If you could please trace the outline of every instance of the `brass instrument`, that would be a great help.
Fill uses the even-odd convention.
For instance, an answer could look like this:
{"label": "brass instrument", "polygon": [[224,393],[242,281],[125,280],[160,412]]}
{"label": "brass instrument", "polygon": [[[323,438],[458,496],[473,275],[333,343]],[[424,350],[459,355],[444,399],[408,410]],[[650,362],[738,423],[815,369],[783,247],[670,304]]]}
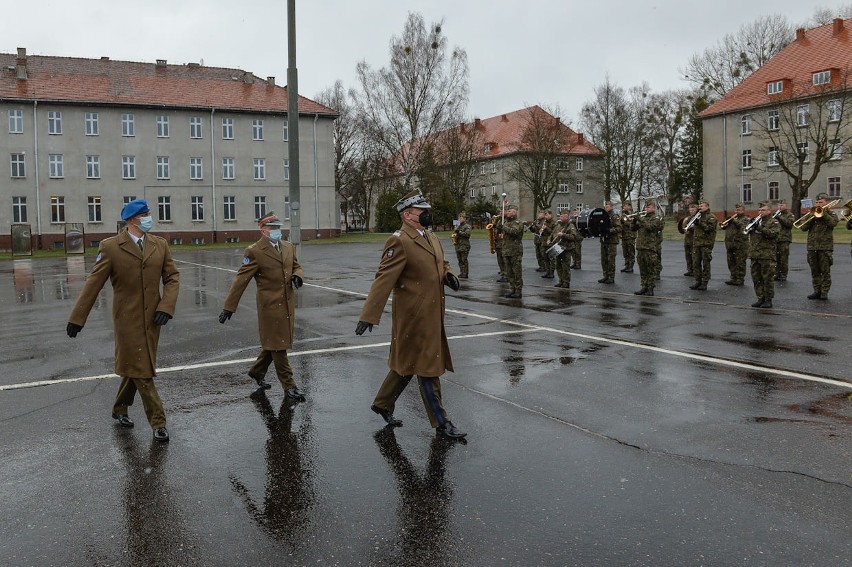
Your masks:
{"label": "brass instrument", "polygon": [[843,209],[840,214],[841,219],[844,221],[848,221],[852,216],[852,199],[851,199],[845,203],[842,208]]}
{"label": "brass instrument", "polygon": [[498,215],[494,214],[496,215],[491,216],[490,222],[484,227],[489,233],[489,238],[490,254],[496,254],[496,226]]}
{"label": "brass instrument", "polygon": [[744,228],[743,233],[747,235],[753,230],[761,224],[762,216],[758,215]]}
{"label": "brass instrument", "polygon": [[719,227],[724,229],[735,217],[736,219],[737,214],[735,212],[735,214],[719,224]]}
{"label": "brass instrument", "polygon": [[457,231],[453,231],[453,233],[451,235],[451,242],[453,246],[457,246],[458,242],[458,235]]}
{"label": "brass instrument", "polygon": [[689,217],[685,217],[678,223],[678,228],[681,233],[685,233],[687,231],[692,229],[697,221],[701,218],[702,213],[700,211],[688,220],[681,229],[681,223]]}
{"label": "brass instrument", "polygon": [[815,206],[807,213],[798,219],[793,224],[793,228],[801,229],[807,226],[810,222],[816,218],[822,218],[826,212],[838,205],[840,203],[840,199],[835,199],[827,204],[825,207]]}
{"label": "brass instrument", "polygon": [[[780,215],[782,211],[779,208],[771,217],[771,219],[777,219]],[[852,202],[852,200],[849,201]]]}

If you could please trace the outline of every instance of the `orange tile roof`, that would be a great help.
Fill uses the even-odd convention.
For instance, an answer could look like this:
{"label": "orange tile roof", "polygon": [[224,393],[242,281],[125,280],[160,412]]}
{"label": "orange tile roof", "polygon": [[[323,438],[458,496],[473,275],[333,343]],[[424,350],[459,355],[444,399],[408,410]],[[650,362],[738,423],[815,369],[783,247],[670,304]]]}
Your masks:
{"label": "orange tile roof", "polygon": [[[797,38],[718,101],[700,114],[701,118],[763,106],[777,104],[779,100],[788,100],[792,93],[797,97],[806,96],[811,93],[817,94],[822,87],[812,86],[813,73],[833,69],[831,85],[842,86],[843,76],[852,69],[852,19],[845,19],[815,28],[797,31]],[[784,80],[784,91],[775,95],[767,95],[767,83]]]}
{"label": "orange tile roof", "polygon": [[[286,112],[288,105],[287,87],[274,86],[242,70],[193,65],[174,65],[94,59],[42,56],[26,56],[27,80],[16,79],[17,54],[0,54],[0,100],[49,101],[81,104],[155,106],[259,112]],[[336,111],[309,99],[299,96],[299,113],[337,116]],[[254,82],[248,84],[243,79],[247,76]]]}

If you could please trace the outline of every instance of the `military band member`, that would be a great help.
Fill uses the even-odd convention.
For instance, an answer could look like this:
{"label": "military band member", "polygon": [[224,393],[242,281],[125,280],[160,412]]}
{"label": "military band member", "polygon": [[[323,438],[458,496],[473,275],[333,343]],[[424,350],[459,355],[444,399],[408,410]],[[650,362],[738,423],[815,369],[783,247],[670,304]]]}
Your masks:
{"label": "military band member", "polygon": [[456,254],[460,272],[458,277],[461,279],[468,279],[469,275],[469,267],[468,256],[471,248],[470,239],[472,229],[470,224],[466,222],[465,212],[461,212],[458,218],[459,224],[454,231]]}
{"label": "military band member", "polygon": [[778,206],[779,216],[775,217],[779,224],[780,230],[777,241],[776,260],[776,268],[775,281],[786,281],[789,267],[789,257],[790,247],[792,240],[792,228],[795,221],[795,217],[792,212],[788,210],[787,205],[785,200],[781,200]]}
{"label": "military band member", "polygon": [[633,226],[637,231],[636,249],[641,281],[641,289],[635,292],[636,295],[644,295],[653,296],[658,274],[657,233],[663,230],[664,220],[655,214],[657,205],[652,201],[648,201],[645,206],[645,215],[637,215],[632,222]]}
{"label": "military band member", "polygon": [[626,218],[633,213],[632,203],[627,202],[622,205],[622,221],[621,225],[622,229],[621,235],[622,243],[622,251],[624,263],[624,267],[620,271],[624,273],[634,273],[633,267],[635,262],[635,253],[636,231],[633,231],[631,219]]}
{"label": "military band member", "polygon": [[403,422],[393,416],[396,401],[416,374],[423,403],[431,425],[439,436],[459,440],[466,435],[449,420],[442,404],[440,378],[447,370],[454,371],[445,328],[445,301],[443,285],[458,291],[459,282],[445,259],[439,239],[425,228],[433,224],[429,203],[417,189],[398,200],[395,207],[402,220],[402,227],[386,241],[377,273],[373,282],[356,326],[356,334],[361,335],[379,322],[389,296],[393,293],[392,310],[391,343],[388,361],[389,370],[370,409],[381,416],[389,426],[399,427]]}
{"label": "military band member", "polygon": [[582,241],[582,237],[570,219],[569,211],[564,210],[560,213],[559,220],[555,225],[548,242],[549,247],[557,243],[561,244],[565,249],[562,253],[557,256],[554,262],[556,273],[558,276],[559,280],[554,287],[566,288],[570,288],[570,264],[571,252],[579,241]]}
{"label": "military band member", "polygon": [[117,235],[101,240],[94,266],[68,320],[66,332],[73,339],[83,328],[94,304],[108,279],[113,287],[113,331],[115,335],[115,354],[114,371],[122,380],[113,405],[112,416],[120,427],[133,427],[134,423],[128,416],[128,408],[133,402],[138,390],[155,441],[169,442],[165,415],[161,399],[154,383],[160,329],[173,317],[179,290],[179,273],[172,258],[167,241],[149,233],[153,223],[148,204],[144,199],[136,199],[125,204],[121,212],[121,219],[126,222],[126,228]]}
{"label": "military band member", "polygon": [[811,272],[812,277],[813,293],[807,296],[810,299],[827,300],[831,284],[831,268],[833,261],[833,230],[839,220],[827,207],[829,201],[827,193],[818,193],[815,206],[824,208],[824,214],[820,217],[815,217],[800,229],[807,232],[807,259]]}
{"label": "military band member", "polygon": [[613,206],[611,201],[604,202],[604,209],[610,219],[610,228],[600,235],[601,257],[601,261],[603,276],[597,283],[613,284],[616,265],[616,260],[619,241],[619,235],[621,232],[621,224],[620,215],[613,210]]}
{"label": "military band member", "polygon": [[296,251],[293,245],[282,239],[282,222],[272,211],[257,220],[261,235],[259,240],[246,248],[241,265],[232,284],[219,317],[219,322],[223,324],[237,311],[241,297],[252,279],[256,282],[256,303],[261,350],[248,373],[261,389],[272,388],[264,379],[269,367],[274,362],[276,374],[287,397],[297,401],[305,401],[305,396],[295,382],[287,353],[293,342],[295,321],[296,289],[302,287],[304,275],[296,256]]}
{"label": "military band member", "polygon": [[728,285],[740,286],[744,284],[746,269],[746,261],[748,253],[748,236],[744,234],[744,229],[751,220],[745,213],[745,206],[738,202],[735,206],[735,214],[725,227],[725,242],[727,263],[730,274],[730,279],[724,282]]}
{"label": "military band member", "polygon": [[505,297],[512,298],[521,298],[523,285],[522,268],[523,246],[522,240],[524,228],[521,222],[516,218],[517,212],[514,206],[506,206],[505,220],[498,225],[498,236],[502,235],[504,264],[506,272],[506,277],[510,286],[511,290]]}
{"label": "military band member", "polygon": [[695,278],[695,283],[689,288],[695,290],[707,290],[707,285],[711,278],[711,268],[712,254],[716,236],[717,226],[717,220],[710,210],[709,201],[703,200],[699,204],[699,211],[701,215],[694,226],[693,237],[693,261],[692,265]]}
{"label": "military band member", "polygon": [[[686,271],[683,276],[694,277],[693,264],[693,243],[695,230],[694,229],[694,225],[684,232],[684,249],[686,264]],[[698,213],[698,204],[693,203],[688,206],[688,214],[686,222],[688,223]]]}
{"label": "military band member", "polygon": [[503,254],[503,236],[496,228],[500,221],[500,217],[497,215],[494,229],[495,233],[495,252],[498,264],[499,276],[496,281],[499,283],[504,283],[508,281],[506,274],[505,260]]}
{"label": "military band member", "polygon": [[771,308],[774,295],[774,276],[776,272],[775,260],[776,254],[776,243],[780,230],[780,223],[771,217],[772,212],[768,202],[761,201],[758,208],[759,220],[751,229],[749,235],[749,255],[751,259],[751,273],[757,300],[751,307]]}
{"label": "military band member", "polygon": [[541,228],[539,241],[540,241],[544,258],[545,274],[540,277],[545,278],[552,279],[554,276],[555,263],[553,259],[549,257],[546,253],[547,246],[546,245],[550,238],[555,224],[552,217],[552,212],[546,209],[545,214],[544,221]]}
{"label": "military band member", "polygon": [[545,211],[541,209],[538,213],[537,218],[529,226],[529,230],[534,234],[534,245],[536,256],[537,267],[536,272],[547,272],[546,255],[542,248],[544,244],[540,237],[540,232],[544,223]]}
{"label": "military band member", "polygon": [[[847,221],[846,226],[847,230],[852,230],[852,215],[850,215],[848,220]],[[852,241],[850,241],[850,254],[852,254]]]}
{"label": "military band member", "polygon": [[[582,245],[583,239],[575,242],[575,246],[571,258],[571,269],[581,270]],[[580,211],[578,210],[571,215],[571,221],[576,229],[579,231],[578,220]]]}

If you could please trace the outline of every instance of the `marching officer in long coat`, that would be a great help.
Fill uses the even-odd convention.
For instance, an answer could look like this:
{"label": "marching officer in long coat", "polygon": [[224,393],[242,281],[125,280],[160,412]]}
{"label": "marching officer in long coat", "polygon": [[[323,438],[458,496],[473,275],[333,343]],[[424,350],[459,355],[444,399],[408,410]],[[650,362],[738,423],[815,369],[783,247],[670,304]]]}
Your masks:
{"label": "marching officer in long coat", "polygon": [[388,362],[389,370],[370,408],[392,426],[401,426],[403,422],[393,416],[396,401],[415,374],[425,409],[431,424],[438,435],[453,439],[461,439],[466,435],[449,420],[443,407],[439,377],[447,370],[454,371],[444,324],[445,307],[444,284],[457,291],[459,287],[458,277],[451,271],[438,238],[425,229],[432,224],[431,207],[419,190],[414,190],[398,201],[395,207],[404,224],[385,242],[378,270],[356,326],[356,334],[361,335],[379,322],[388,297],[393,292],[391,342]]}
{"label": "marching officer in long coat", "polygon": [[[179,289],[179,273],[173,260],[166,240],[149,233],[153,223],[147,202],[141,198],[129,202],[122,208],[121,217],[127,226],[118,235],[104,239],[100,244],[95,264],[69,318],[66,330],[69,337],[75,337],[81,331],[102,288],[109,278],[113,288],[113,316],[115,339],[115,372],[122,380],[113,407],[112,416],[121,427],[134,427],[127,411],[138,390],[155,439],[164,443],[169,440],[164,409],[153,379],[156,374],[156,361],[160,330],[174,315]],[[159,290],[162,281],[162,296]]]}
{"label": "marching officer in long coat", "polygon": [[229,291],[219,318],[220,323],[227,321],[237,310],[241,297],[252,278],[256,283],[256,300],[261,350],[249,373],[261,389],[271,388],[264,378],[269,366],[274,362],[277,376],[288,398],[305,402],[305,394],[297,387],[286,351],[292,347],[294,332],[296,294],[295,290],[303,285],[303,271],[297,260],[294,246],[281,238],[282,223],[272,211],[257,221],[263,237],[246,248],[242,264]]}

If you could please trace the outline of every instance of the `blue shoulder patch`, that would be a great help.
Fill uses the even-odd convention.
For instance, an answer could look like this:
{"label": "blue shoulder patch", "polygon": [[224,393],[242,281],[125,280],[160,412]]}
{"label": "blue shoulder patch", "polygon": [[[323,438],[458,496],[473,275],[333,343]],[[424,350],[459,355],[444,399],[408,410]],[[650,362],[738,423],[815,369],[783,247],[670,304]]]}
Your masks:
{"label": "blue shoulder patch", "polygon": [[244,257],[242,261],[243,265],[246,265],[250,263],[250,259],[248,256],[244,256]]}
{"label": "blue shoulder patch", "polygon": [[102,253],[98,253],[95,260],[96,263],[100,261],[102,259],[103,255]]}

